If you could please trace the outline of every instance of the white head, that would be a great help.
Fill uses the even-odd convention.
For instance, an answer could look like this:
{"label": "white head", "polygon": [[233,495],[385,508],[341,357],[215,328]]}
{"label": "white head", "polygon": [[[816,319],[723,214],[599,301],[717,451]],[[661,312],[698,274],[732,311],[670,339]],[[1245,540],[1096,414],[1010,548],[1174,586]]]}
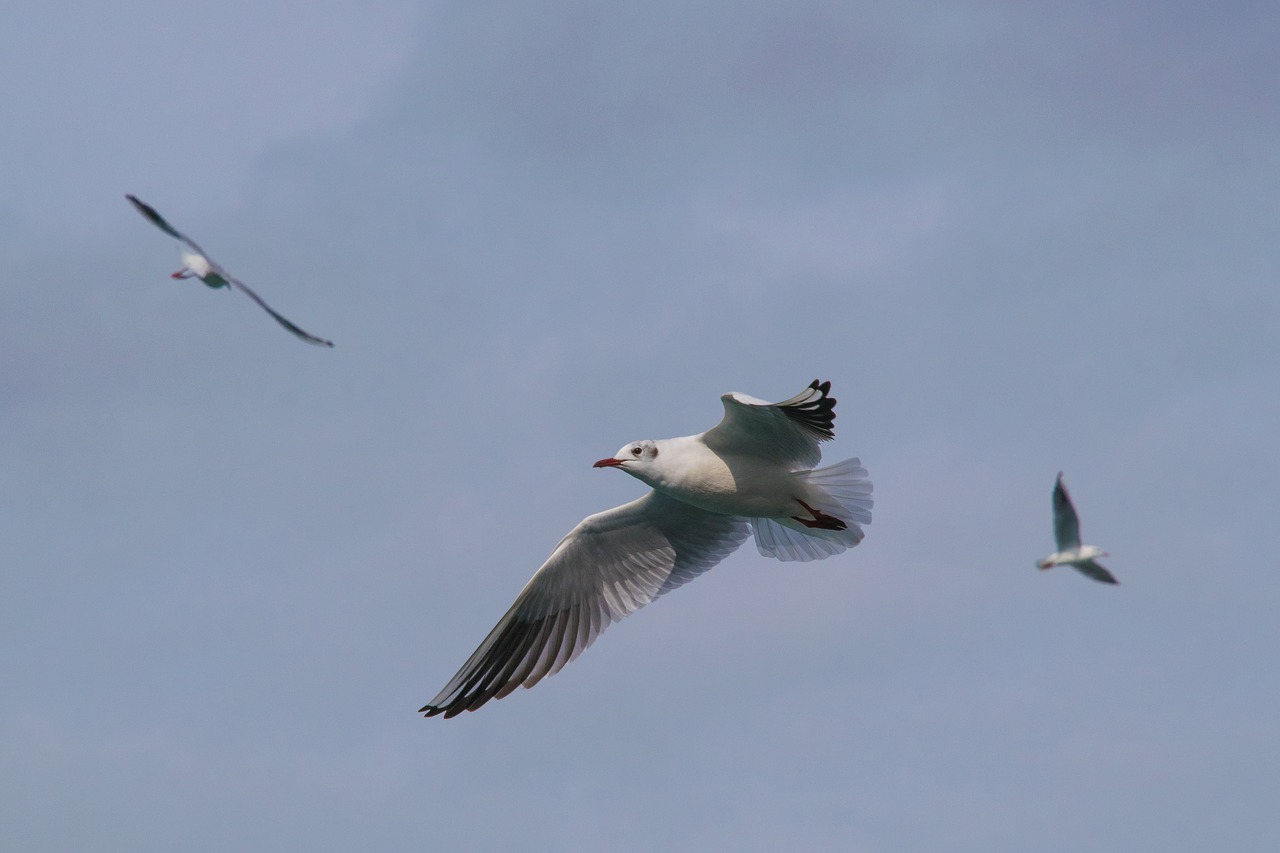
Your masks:
{"label": "white head", "polygon": [[658,443],[652,440],[639,440],[625,445],[612,457],[602,459],[594,463],[593,467],[617,467],[645,482],[652,484],[651,480],[658,464],[659,454]]}

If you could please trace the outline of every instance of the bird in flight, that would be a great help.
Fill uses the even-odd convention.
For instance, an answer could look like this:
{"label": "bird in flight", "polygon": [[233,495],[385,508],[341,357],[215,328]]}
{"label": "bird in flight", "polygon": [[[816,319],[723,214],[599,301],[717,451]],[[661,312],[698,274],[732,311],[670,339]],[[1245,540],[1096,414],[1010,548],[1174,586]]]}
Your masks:
{"label": "bird in flight", "polygon": [[821,454],[817,443],[832,439],[835,399],[828,396],[831,383],[814,381],[797,396],[775,404],[739,393],[723,394],[724,417],[716,427],[694,436],[631,442],[593,467],[621,469],[651,487],[651,491],[630,503],[587,517],[565,536],[516,598],[515,602],[457,673],[419,713],[452,717],[506,696],[521,685],[528,688],[573,660],[612,624],[718,564],[753,534],[760,554],[787,562],[822,559],[857,545],[865,537],[861,526],[871,523],[872,483],[857,457],[816,470]]}
{"label": "bird in flight", "polygon": [[1095,581],[1114,585],[1119,583],[1108,570],[1096,561],[1097,557],[1111,556],[1096,545],[1081,545],[1078,516],[1059,472],[1053,494],[1054,523],[1057,551],[1037,562],[1037,567],[1045,571],[1058,565],[1069,565]]}
{"label": "bird in flight", "polygon": [[174,228],[153,208],[132,195],[125,196],[141,214],[158,228],[176,239],[182,244],[181,253],[183,268],[171,274],[173,279],[197,278],[210,287],[216,289],[230,286],[242,292],[254,301],[284,328],[305,342],[324,347],[334,347],[332,341],[314,336],[299,327],[275,311],[251,289],[242,282],[231,276],[215,262],[192,240]]}

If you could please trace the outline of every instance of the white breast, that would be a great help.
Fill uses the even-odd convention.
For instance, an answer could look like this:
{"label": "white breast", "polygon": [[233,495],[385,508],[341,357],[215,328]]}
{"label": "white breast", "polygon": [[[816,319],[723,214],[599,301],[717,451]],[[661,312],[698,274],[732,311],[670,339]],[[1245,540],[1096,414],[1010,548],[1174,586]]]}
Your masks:
{"label": "white breast", "polygon": [[662,462],[651,486],[683,501],[708,511],[743,517],[770,517],[783,516],[795,511],[796,480],[786,468],[758,459],[746,457],[723,458],[711,450],[697,436],[662,441],[660,455]]}
{"label": "white breast", "polygon": [[212,268],[211,263],[202,255],[184,250],[181,254],[182,263],[198,277],[203,278],[208,275]]}

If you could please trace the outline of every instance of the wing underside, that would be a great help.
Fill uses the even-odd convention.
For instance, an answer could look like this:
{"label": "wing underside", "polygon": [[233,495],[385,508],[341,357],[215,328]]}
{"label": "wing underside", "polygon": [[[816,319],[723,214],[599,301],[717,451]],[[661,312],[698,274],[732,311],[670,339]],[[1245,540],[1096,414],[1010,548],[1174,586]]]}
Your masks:
{"label": "wing underside", "polygon": [[586,649],[608,626],[717,564],[750,535],[745,520],[702,511],[653,491],[639,500],[587,518],[563,539],[495,627],[444,688],[419,711],[427,716],[442,714],[447,718],[478,708],[490,700],[502,698],[520,686],[529,687],[556,672]]}
{"label": "wing underside", "polygon": [[1079,548],[1081,541],[1080,537],[1078,516],[1063,482],[1061,472],[1057,479],[1053,494],[1053,503],[1055,527],[1055,536],[1059,552],[1070,551]]}

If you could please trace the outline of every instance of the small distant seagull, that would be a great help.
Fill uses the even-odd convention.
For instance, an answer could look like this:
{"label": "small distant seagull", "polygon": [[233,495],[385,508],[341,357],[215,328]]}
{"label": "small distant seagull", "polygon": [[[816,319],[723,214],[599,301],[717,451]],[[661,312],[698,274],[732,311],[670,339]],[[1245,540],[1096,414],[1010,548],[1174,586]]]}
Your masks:
{"label": "small distant seagull", "polygon": [[857,457],[814,471],[821,457],[818,443],[833,438],[834,398],[827,397],[831,383],[815,381],[796,397],[774,404],[739,393],[722,395],[725,416],[717,426],[697,436],[632,442],[593,466],[619,468],[653,488],[648,494],[625,505],[587,517],[560,542],[489,635],[442,690],[420,713],[452,717],[508,695],[519,686],[529,687],[556,672],[586,649],[608,626],[715,566],[754,533],[760,554],[784,561],[822,559],[857,545],[865,536],[860,526],[871,523],[872,484]]}
{"label": "small distant seagull", "polygon": [[195,276],[208,286],[215,289],[230,286],[243,292],[276,320],[279,324],[299,338],[311,344],[328,347],[335,346],[331,341],[311,335],[275,311],[244,283],[228,275],[224,269],[210,258],[195,242],[174,228],[153,208],[132,195],[125,196],[140,213],[157,227],[182,243],[181,257],[184,267],[170,275],[176,280]]}
{"label": "small distant seagull", "polygon": [[1108,557],[1108,553],[1093,545],[1081,545],[1078,516],[1063,482],[1062,473],[1059,472],[1053,494],[1053,502],[1056,540],[1058,551],[1038,561],[1037,567],[1044,570],[1060,565],[1070,565],[1088,577],[1100,582],[1113,585],[1119,583],[1108,570],[1096,561],[1096,557]]}

